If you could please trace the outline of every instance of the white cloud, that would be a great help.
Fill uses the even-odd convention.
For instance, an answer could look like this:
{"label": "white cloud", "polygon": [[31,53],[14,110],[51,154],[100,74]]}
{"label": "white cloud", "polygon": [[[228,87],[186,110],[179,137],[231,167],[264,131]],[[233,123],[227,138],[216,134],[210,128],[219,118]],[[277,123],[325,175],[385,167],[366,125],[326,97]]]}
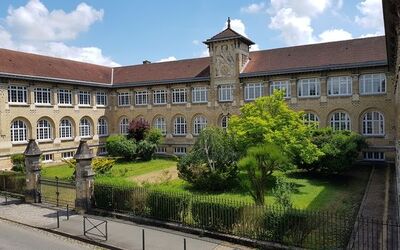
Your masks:
{"label": "white cloud", "polygon": [[[245,32],[245,26],[243,22],[239,19],[232,19],[230,23],[231,29],[232,29],[238,33],[246,37],[247,37],[247,34]],[[225,24],[223,28],[223,30],[227,28],[227,22],[225,22]]]}
{"label": "white cloud", "polygon": [[110,57],[104,56],[101,49],[93,46],[87,47],[76,47],[65,44],[66,40],[76,39],[80,33],[87,31],[93,23],[101,20],[104,14],[104,10],[97,10],[90,6],[84,3],[79,4],[74,11],[66,13],[62,10],[55,10],[49,11],[45,5],[39,0],[30,0],[26,5],[16,8],[10,7],[6,19],[7,27],[0,27],[0,47],[28,52],[69,59],[110,66],[118,66],[119,64],[113,61]]}
{"label": "white cloud", "polygon": [[178,59],[174,56],[170,56],[166,58],[163,58],[157,61],[158,62],[166,62],[171,61],[175,61]]}
{"label": "white cloud", "polygon": [[194,40],[191,42],[195,45],[200,45],[201,44],[199,40]]}
{"label": "white cloud", "polygon": [[348,32],[342,29],[330,29],[332,30],[327,30],[318,35],[319,39],[319,42],[327,42],[344,40],[348,40],[353,38],[351,33]]}
{"label": "white cloud", "polygon": [[365,0],[363,1],[357,5],[357,7],[361,14],[361,16],[356,16],[355,18],[355,22],[362,27],[366,29],[371,29],[376,30],[379,34],[383,34],[384,32],[384,28],[382,6],[382,1],[380,0]]}
{"label": "white cloud", "polygon": [[300,0],[302,1],[296,0],[271,0],[271,9],[268,11],[271,13],[276,13],[278,12],[282,9],[292,9],[293,12],[300,16],[315,16],[320,14],[324,12],[327,8],[331,6],[333,2],[333,0]]}
{"label": "white cloud", "polygon": [[259,45],[257,44],[253,44],[255,45],[251,45],[250,50],[251,51],[259,51],[260,49]]}
{"label": "white cloud", "polygon": [[243,12],[253,14],[258,13],[263,11],[265,7],[265,3],[263,2],[259,3],[253,3],[245,7],[243,7],[241,8],[241,12]]}

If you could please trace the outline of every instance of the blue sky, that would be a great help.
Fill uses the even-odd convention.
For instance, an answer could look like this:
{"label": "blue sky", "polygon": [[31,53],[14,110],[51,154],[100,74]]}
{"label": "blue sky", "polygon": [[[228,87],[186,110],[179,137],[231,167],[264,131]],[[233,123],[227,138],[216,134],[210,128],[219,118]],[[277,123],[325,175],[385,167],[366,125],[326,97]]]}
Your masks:
{"label": "blue sky", "polygon": [[121,0],[116,1],[102,0],[71,0],[65,1],[43,0],[0,0],[0,47],[108,65],[127,65],[140,63],[144,60],[154,61],[182,59],[208,55],[203,41],[219,32],[223,29],[228,15],[232,20],[232,28],[247,36],[256,43],[252,50],[265,49],[378,35],[384,34],[382,15],[381,0],[270,0],[266,1],[224,0],[201,0],[193,1],[175,0],[163,1],[149,0],[143,1]]}

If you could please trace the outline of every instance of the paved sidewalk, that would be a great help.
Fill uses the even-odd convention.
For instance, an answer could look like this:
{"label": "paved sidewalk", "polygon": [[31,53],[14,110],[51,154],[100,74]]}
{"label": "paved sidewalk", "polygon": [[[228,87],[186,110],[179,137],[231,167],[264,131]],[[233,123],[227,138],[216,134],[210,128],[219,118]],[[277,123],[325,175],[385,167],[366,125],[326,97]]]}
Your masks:
{"label": "paved sidewalk", "polygon": [[[89,216],[91,218],[106,219],[108,223],[108,240],[106,241],[100,237],[89,237],[83,235],[83,216],[79,215],[71,215],[67,221],[66,213],[61,212],[60,221],[60,227],[57,229],[57,210],[39,205],[11,203],[5,206],[3,197],[0,198],[0,217],[9,220],[36,227],[48,229],[53,231],[88,240],[89,239],[107,245],[122,249],[142,249],[142,229],[144,229],[145,235],[145,250],[169,250],[184,249],[184,239],[186,239],[186,245],[188,250],[203,250],[214,249],[219,250],[250,249],[245,247],[231,244],[230,243],[175,231],[167,229],[153,227],[140,225],[133,223],[109,218]],[[90,222],[86,222],[87,228],[91,227]],[[102,232],[104,232],[104,225],[99,227]],[[101,234],[95,229],[90,232]],[[93,221],[95,225],[100,221]]]}

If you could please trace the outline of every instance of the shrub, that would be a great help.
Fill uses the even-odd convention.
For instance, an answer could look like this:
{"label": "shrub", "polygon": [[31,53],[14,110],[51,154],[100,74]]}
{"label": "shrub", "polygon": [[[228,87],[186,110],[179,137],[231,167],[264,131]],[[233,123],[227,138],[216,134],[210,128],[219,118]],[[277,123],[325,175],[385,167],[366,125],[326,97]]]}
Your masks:
{"label": "shrub", "polygon": [[236,164],[239,156],[237,153],[235,144],[232,138],[220,128],[209,127],[204,129],[203,129],[194,145],[192,150],[187,155],[182,157],[178,163],[179,177],[191,183],[195,188],[203,190],[213,190],[211,191],[223,190],[231,187],[236,179],[238,173]]}
{"label": "shrub", "polygon": [[157,145],[149,142],[150,141],[144,140],[137,142],[137,155],[141,160],[148,161],[152,159],[152,157],[154,154],[157,147]]}
{"label": "shrub", "polygon": [[149,216],[159,219],[163,220],[179,222],[183,222],[183,220],[187,214],[190,200],[187,196],[180,194],[174,194],[155,191],[151,191],[148,195],[147,200],[147,204],[149,211]]}
{"label": "shrub", "polygon": [[15,193],[24,194],[25,190],[26,182],[26,177],[25,175],[20,173],[6,172],[0,172],[0,190]]}
{"label": "shrub", "polygon": [[118,157],[122,157],[126,159],[127,160],[132,160],[136,158],[136,150],[137,148],[134,140],[130,140],[125,137],[126,136],[119,135],[115,135],[107,138],[106,145],[107,152],[108,152],[110,156]]}
{"label": "shrub", "polygon": [[308,164],[300,164],[299,167],[310,171],[318,171],[323,173],[332,174],[340,173],[353,164],[358,157],[362,149],[364,149],[367,145],[364,137],[356,133],[349,131],[334,131],[330,128],[326,128],[322,129],[316,129],[313,133],[313,142],[323,153],[316,162]]}
{"label": "shrub", "polygon": [[150,129],[150,125],[146,120],[142,119],[135,119],[130,122],[128,130],[128,138],[131,139],[135,139],[136,141],[140,141],[144,139],[146,134],[149,130]]}
{"label": "shrub", "polygon": [[160,130],[158,129],[153,128],[146,132],[145,136],[145,140],[149,142],[150,143],[157,145],[161,143],[162,142],[162,138],[163,136]]}
{"label": "shrub", "polygon": [[16,172],[25,172],[25,156],[22,154],[14,154],[11,156],[11,160],[13,167],[12,165],[12,170]]}
{"label": "shrub", "polygon": [[294,189],[293,184],[294,183],[286,182],[285,178],[279,176],[276,180],[276,184],[272,191],[272,193],[276,200],[279,205],[285,208],[291,208],[293,205],[291,197]]}
{"label": "shrub", "polygon": [[216,231],[230,233],[234,225],[238,222],[241,217],[243,207],[238,206],[237,204],[221,203],[217,203],[214,201],[196,200],[192,201],[191,209],[192,217],[196,227],[199,227]]}
{"label": "shrub", "polygon": [[100,175],[109,173],[113,167],[115,163],[115,160],[116,159],[99,157],[100,158],[95,158],[92,160],[92,164],[91,164],[93,169],[96,174],[100,174]]}

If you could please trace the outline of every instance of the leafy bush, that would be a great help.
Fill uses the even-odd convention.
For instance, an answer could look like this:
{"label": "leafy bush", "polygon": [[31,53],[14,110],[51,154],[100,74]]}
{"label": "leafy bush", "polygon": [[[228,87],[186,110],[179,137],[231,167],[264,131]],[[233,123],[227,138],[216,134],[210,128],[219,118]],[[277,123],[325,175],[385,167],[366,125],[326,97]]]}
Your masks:
{"label": "leafy bush", "polygon": [[347,168],[351,166],[358,157],[362,149],[368,146],[367,145],[364,137],[356,133],[349,131],[334,131],[330,128],[326,128],[322,129],[316,129],[313,133],[313,137],[312,141],[323,153],[316,162],[308,164],[300,164],[299,167],[310,171],[317,171],[329,174],[334,174],[342,172]]}
{"label": "leafy bush", "polygon": [[0,190],[15,193],[24,194],[26,185],[26,177],[25,175],[20,173],[6,172],[0,172]]}
{"label": "leafy bush", "polygon": [[168,193],[162,192],[152,191],[148,193],[147,204],[149,211],[149,216],[159,219],[163,220],[179,222],[183,222],[183,220],[187,214],[190,201],[189,197],[183,195],[177,194]]}
{"label": "leafy bush", "polygon": [[152,159],[152,157],[154,154],[157,147],[157,144],[154,144],[146,140],[142,140],[137,143],[137,155],[141,160],[148,161]]}
{"label": "leafy bush", "polygon": [[278,177],[276,180],[276,184],[272,191],[272,193],[276,200],[279,205],[285,208],[292,208],[293,206],[291,196],[294,190],[293,183],[288,182],[282,177]]}
{"label": "leafy bush", "polygon": [[113,167],[115,163],[115,159],[103,157],[99,157],[93,159],[91,164],[93,169],[96,174],[100,174],[101,175],[109,173]]}
{"label": "leafy bush", "polygon": [[230,232],[235,224],[240,220],[243,208],[236,204],[222,203],[216,203],[215,201],[197,200],[192,201],[191,209],[192,217],[194,221],[196,227],[199,227],[207,229],[212,230],[223,232]]}
{"label": "leafy bush", "polygon": [[137,148],[134,140],[130,140],[125,137],[126,136],[118,135],[115,135],[108,137],[106,141],[106,149],[110,156],[118,157],[122,157],[126,159],[127,160],[132,160],[136,158],[136,150]]}
{"label": "leafy bush", "polygon": [[13,167],[12,165],[12,170],[16,172],[25,172],[25,156],[22,154],[15,154],[11,155],[11,160]]}
{"label": "leafy bush", "polygon": [[182,157],[178,163],[179,177],[191,183],[195,188],[203,190],[223,190],[233,185],[238,173],[236,164],[239,156],[237,153],[234,141],[229,135],[219,128],[208,127],[202,130],[190,153]]}
{"label": "leafy bush", "polygon": [[142,119],[135,119],[130,122],[128,130],[128,138],[131,139],[135,139],[136,141],[140,141],[144,139],[146,134],[149,130],[150,129],[150,125],[146,120]]}
{"label": "leafy bush", "polygon": [[161,143],[162,142],[162,138],[163,136],[160,130],[158,129],[153,128],[146,132],[145,136],[145,140],[149,142],[150,143],[157,145]]}

